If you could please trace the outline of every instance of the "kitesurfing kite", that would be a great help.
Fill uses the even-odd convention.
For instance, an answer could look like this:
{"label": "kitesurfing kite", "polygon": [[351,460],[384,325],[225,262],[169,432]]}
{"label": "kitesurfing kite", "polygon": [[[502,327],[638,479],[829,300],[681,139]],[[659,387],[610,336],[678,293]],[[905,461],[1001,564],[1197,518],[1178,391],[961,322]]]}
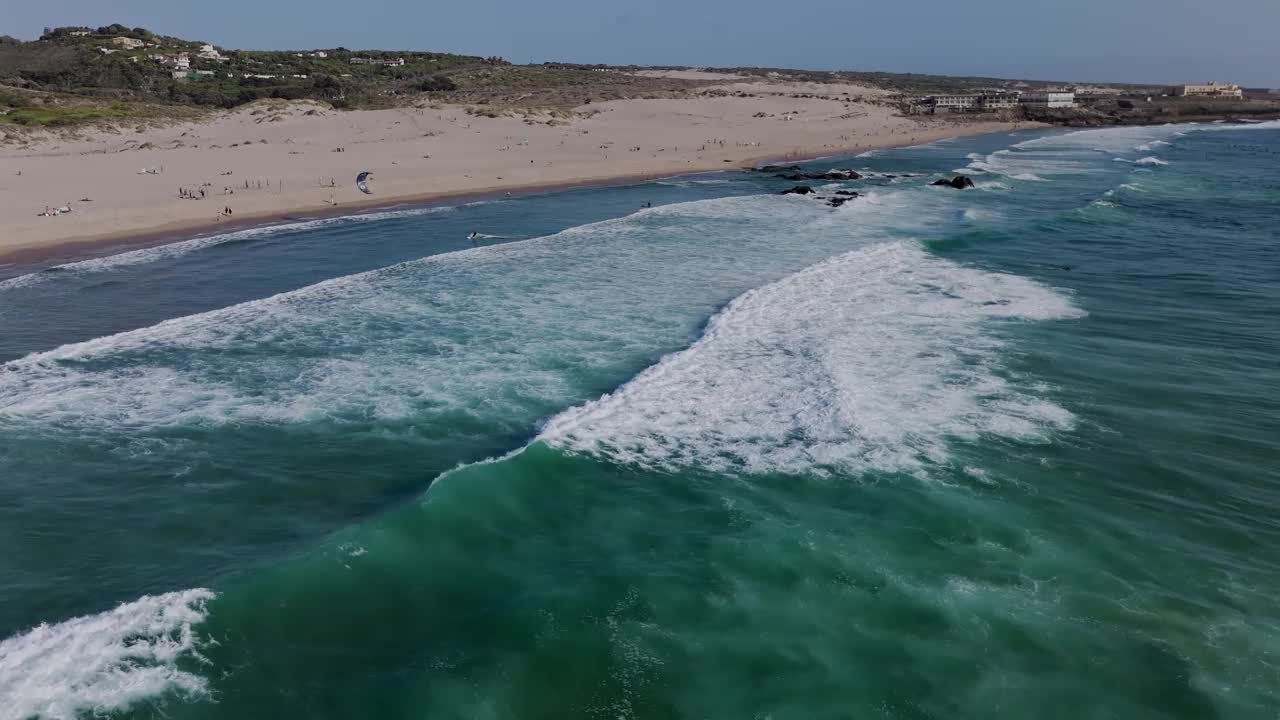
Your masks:
{"label": "kitesurfing kite", "polygon": [[372,176],[371,172],[365,171],[359,173],[356,179],[356,185],[360,191],[366,194],[371,194],[368,184],[368,181]]}

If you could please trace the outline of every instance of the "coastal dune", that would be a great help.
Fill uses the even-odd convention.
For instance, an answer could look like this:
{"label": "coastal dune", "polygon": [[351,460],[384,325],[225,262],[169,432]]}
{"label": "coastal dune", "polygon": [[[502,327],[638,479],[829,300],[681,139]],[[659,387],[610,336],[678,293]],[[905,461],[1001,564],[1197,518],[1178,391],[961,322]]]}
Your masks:
{"label": "coastal dune", "polygon": [[[930,141],[952,136],[1015,129],[1018,123],[948,121],[900,117],[878,89],[851,85],[751,80],[701,72],[698,79],[722,81],[684,98],[615,100],[578,107],[573,113],[513,112],[422,103],[415,107],[362,111],[338,111],[314,102],[260,102],[221,114],[207,122],[156,128],[107,128],[60,136],[6,137],[0,145],[0,261],[31,261],[130,244],[221,226],[264,222],[301,214],[344,212],[403,202],[420,202],[466,194],[497,193],[743,167],[765,159],[804,158]],[[353,180],[359,171],[373,172],[372,195],[360,193]],[[65,207],[72,212],[42,217],[46,208]]]}

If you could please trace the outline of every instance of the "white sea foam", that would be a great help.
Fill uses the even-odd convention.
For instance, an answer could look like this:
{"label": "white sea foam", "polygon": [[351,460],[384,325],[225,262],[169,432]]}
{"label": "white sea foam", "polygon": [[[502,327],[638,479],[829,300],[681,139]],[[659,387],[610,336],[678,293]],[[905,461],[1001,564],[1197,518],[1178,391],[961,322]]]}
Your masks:
{"label": "white sea foam", "polygon": [[1041,182],[1047,181],[1046,175],[1081,174],[1089,171],[1087,164],[1068,154],[1050,151],[1005,149],[972,159],[969,165],[955,171],[962,173],[978,172],[1003,176],[1022,181]]}
{"label": "white sea foam", "polygon": [[193,629],[206,619],[206,603],[215,596],[210,590],[194,589],[141,598],[100,614],[79,617],[52,625],[44,624],[0,642],[0,717],[15,720],[41,719],[70,720],[87,713],[96,716],[122,710],[137,702],[171,693],[184,697],[198,696],[206,691],[206,679],[177,665],[180,659],[199,660],[199,641]]}
{"label": "white sea foam", "polygon": [[670,355],[615,392],[552,418],[539,437],[550,445],[653,468],[672,469],[685,466],[752,473],[882,470],[917,471],[947,458],[947,440],[988,434],[1028,439],[1071,424],[1071,413],[1021,388],[998,370],[1001,342],[987,325],[996,321],[1072,318],[1081,315],[1063,295],[1021,277],[966,268],[930,255],[911,242],[889,242],[840,256],[740,296],[710,322],[703,336],[690,349]]}
{"label": "white sea foam", "polygon": [[1153,156],[1147,156],[1133,162],[1139,165],[1153,165],[1162,166],[1170,164],[1166,161]]}
{"label": "white sea foam", "polygon": [[355,215],[318,219],[259,227],[202,237],[54,266],[49,269],[14,277],[0,282],[0,290],[16,289],[54,280],[67,275],[79,275],[109,271],[127,267],[152,263],[183,256],[201,250],[226,244],[276,236],[286,233],[306,231],[329,226],[364,223],[436,213],[454,209],[448,206],[440,207],[393,210]]}
{"label": "white sea foam", "polygon": [[1269,121],[1261,123],[1194,124],[1168,124],[1160,126],[1145,126],[1080,130],[1061,134],[1052,134],[1016,143],[1013,148],[1021,150],[1054,151],[1063,153],[1102,152],[1121,155],[1135,151],[1146,152],[1159,147],[1170,146],[1173,139],[1197,132],[1221,132],[1280,128],[1280,121]]}
{"label": "white sea foam", "polygon": [[871,193],[837,211],[811,199],[792,196],[735,197],[660,206],[542,238],[433,256],[372,272],[331,280],[292,292],[31,355],[0,365],[0,425],[82,433],[186,424],[243,422],[358,421],[429,417],[438,412],[481,412],[530,423],[553,406],[578,402],[571,368],[601,368],[682,341],[714,307],[742,291],[867,241],[860,238],[884,228],[927,228],[953,198],[909,190],[886,195]]}

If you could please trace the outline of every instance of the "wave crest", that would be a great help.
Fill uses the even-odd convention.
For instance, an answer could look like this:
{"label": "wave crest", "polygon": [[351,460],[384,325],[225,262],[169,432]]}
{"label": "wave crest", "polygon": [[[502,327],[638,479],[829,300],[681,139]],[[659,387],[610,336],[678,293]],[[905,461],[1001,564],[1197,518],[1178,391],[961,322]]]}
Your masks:
{"label": "wave crest", "polygon": [[984,329],[987,321],[1059,319],[1083,315],[1060,294],[1021,277],[970,269],[933,257],[911,243],[894,242],[848,253],[741,296],[711,321],[703,337],[687,350],[668,356],[614,393],[558,415],[547,423],[539,439],[558,448],[601,455],[614,461],[661,469],[694,466],[721,472],[919,471],[946,458],[948,438],[973,438],[985,433],[1016,438],[1037,438],[1048,430],[1069,427],[1073,417],[1065,409],[1021,391],[998,373],[1000,340]]}
{"label": "wave crest", "polygon": [[207,691],[205,678],[177,667],[180,658],[200,658],[193,628],[206,618],[205,605],[215,594],[204,588],[141,598],[96,615],[83,616],[52,625],[45,624],[0,642],[0,705],[8,718],[73,718],[86,711],[95,715],[122,710],[141,700],[171,693],[194,697]]}

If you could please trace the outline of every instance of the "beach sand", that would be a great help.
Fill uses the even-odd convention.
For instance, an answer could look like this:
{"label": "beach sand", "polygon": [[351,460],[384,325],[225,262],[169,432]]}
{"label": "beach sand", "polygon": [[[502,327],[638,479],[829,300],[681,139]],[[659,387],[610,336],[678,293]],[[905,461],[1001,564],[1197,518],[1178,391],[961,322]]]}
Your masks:
{"label": "beach sand", "polygon": [[[766,159],[807,158],[931,141],[947,137],[1032,127],[1029,123],[965,122],[901,117],[881,100],[883,91],[861,86],[757,81],[721,76],[726,81],[690,98],[620,100],[582,106],[573,118],[553,120],[551,114],[491,118],[469,114],[464,107],[441,105],[370,111],[336,111],[312,102],[263,102],[224,113],[207,123],[148,128],[86,131],[75,136],[0,143],[0,262],[31,261],[97,251],[169,235],[189,234],[220,225],[242,225],[300,215],[357,211],[365,208],[475,194],[492,193],[738,168]],[[361,193],[353,183],[357,172],[372,171],[372,196]],[[74,211],[52,217],[38,216],[46,208],[68,205]],[[194,189],[197,199],[182,199],[183,189]]]}

